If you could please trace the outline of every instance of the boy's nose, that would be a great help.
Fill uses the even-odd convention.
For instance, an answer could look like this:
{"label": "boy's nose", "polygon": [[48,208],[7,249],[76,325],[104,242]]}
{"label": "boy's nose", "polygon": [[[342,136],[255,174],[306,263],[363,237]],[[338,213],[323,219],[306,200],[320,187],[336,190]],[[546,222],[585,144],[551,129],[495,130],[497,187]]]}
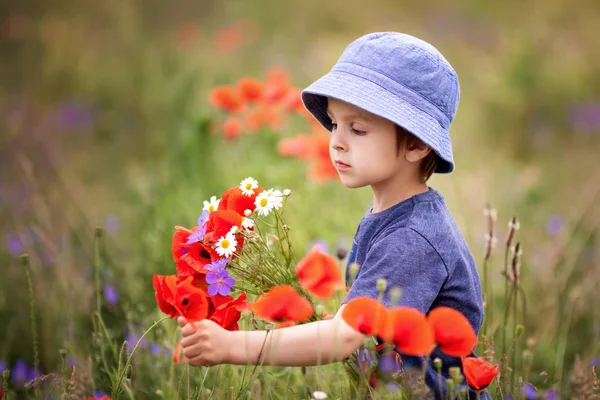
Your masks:
{"label": "boy's nose", "polygon": [[331,133],[330,144],[332,149],[339,151],[343,151],[347,150],[347,144],[342,134],[339,129],[337,129]]}

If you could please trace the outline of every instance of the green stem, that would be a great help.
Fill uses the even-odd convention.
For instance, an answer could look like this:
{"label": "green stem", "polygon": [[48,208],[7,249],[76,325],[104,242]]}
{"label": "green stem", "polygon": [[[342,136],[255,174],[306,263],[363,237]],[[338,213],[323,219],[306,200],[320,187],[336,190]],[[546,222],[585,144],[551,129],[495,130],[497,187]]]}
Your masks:
{"label": "green stem", "polygon": [[128,369],[131,364],[131,360],[135,352],[142,341],[147,334],[160,323],[165,320],[169,318],[169,316],[165,316],[154,323],[151,327],[146,330],[137,342],[129,356],[123,370],[119,375],[118,381],[116,386],[113,386],[111,399],[112,398],[116,399],[121,387],[122,381]]}
{"label": "green stem", "polygon": [[[39,357],[38,342],[36,325],[35,310],[35,302],[34,289],[29,269],[29,257],[26,253],[21,256],[21,261],[25,269],[28,285],[30,313],[30,320],[32,332],[32,341],[33,347],[34,365],[35,379],[37,380],[39,376]],[[35,385],[36,398],[41,398],[41,395],[39,385]]]}
{"label": "green stem", "polygon": [[511,357],[512,366],[511,381],[511,398],[513,395],[513,391],[515,386],[516,366],[517,350],[516,352],[517,347],[517,343],[518,337],[517,338],[516,333],[518,314],[518,283],[515,283],[515,288],[513,289],[514,293],[513,310],[513,335],[515,335],[515,344],[513,347]]}

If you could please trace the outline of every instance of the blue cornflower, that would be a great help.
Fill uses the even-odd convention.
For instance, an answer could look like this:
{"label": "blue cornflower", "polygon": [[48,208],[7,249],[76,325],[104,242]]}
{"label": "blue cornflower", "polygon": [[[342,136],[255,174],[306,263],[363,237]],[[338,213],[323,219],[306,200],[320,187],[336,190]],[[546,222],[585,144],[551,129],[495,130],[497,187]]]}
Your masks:
{"label": "blue cornflower", "polygon": [[212,263],[205,266],[205,269],[214,273],[217,273],[225,269],[228,260],[227,258],[223,258],[212,262]]}

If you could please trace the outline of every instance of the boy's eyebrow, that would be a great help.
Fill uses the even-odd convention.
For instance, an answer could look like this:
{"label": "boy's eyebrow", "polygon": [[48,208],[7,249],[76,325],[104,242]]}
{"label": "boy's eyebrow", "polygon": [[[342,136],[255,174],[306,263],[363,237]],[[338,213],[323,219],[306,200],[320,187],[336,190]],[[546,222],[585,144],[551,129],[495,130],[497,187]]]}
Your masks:
{"label": "boy's eyebrow", "polygon": [[[351,113],[343,116],[344,118],[349,119],[359,119],[363,120],[367,122],[372,122],[372,119],[365,115],[359,114]],[[331,112],[328,107],[326,110],[326,112],[330,117],[332,114],[332,112]]]}

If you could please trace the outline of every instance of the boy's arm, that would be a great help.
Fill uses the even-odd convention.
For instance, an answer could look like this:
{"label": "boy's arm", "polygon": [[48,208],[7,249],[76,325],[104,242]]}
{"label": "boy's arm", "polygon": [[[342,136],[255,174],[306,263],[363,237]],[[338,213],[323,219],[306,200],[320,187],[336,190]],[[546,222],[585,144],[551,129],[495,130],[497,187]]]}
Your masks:
{"label": "boy's arm", "polygon": [[198,328],[195,334],[189,325],[182,328],[184,353],[190,365],[213,365],[223,363],[243,365],[253,365],[261,363],[265,365],[292,366],[308,366],[325,364],[345,359],[363,343],[365,337],[353,329],[341,318],[341,312],[345,306],[344,304],[333,319],[321,321],[270,331],[268,337],[266,331],[226,331],[211,321],[203,321],[196,324]]}

